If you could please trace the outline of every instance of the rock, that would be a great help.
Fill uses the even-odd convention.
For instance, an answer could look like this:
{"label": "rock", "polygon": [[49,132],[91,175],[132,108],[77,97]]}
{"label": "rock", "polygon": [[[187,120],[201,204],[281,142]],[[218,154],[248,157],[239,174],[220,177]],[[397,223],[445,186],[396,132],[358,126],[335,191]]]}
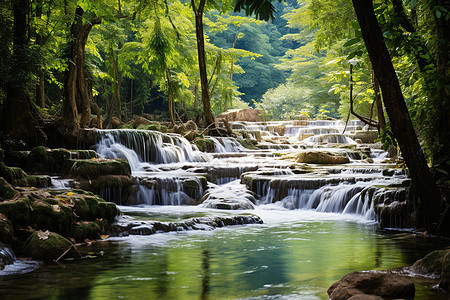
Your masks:
{"label": "rock", "polygon": [[305,114],[300,114],[299,116],[299,120],[310,120],[309,116]]}
{"label": "rock", "polygon": [[349,137],[356,141],[357,139],[361,141],[361,143],[367,144],[374,143],[378,137],[378,131],[376,130],[360,130],[362,131],[357,131]]}
{"label": "rock", "polygon": [[200,134],[196,131],[191,130],[186,132],[182,135],[189,141],[192,141],[198,137],[199,135]]}
{"label": "rock", "polygon": [[13,227],[18,228],[24,228],[30,224],[31,203],[31,199],[28,197],[23,197],[25,198],[20,198],[16,200],[12,200],[6,201],[0,203],[0,213],[7,217],[7,219],[11,221]]}
{"label": "rock", "polygon": [[16,259],[14,252],[7,246],[3,245],[0,241],[0,270],[3,270],[5,266],[6,265],[13,264]]}
{"label": "rock", "polygon": [[217,116],[216,118],[221,119],[225,119],[228,121],[242,121],[255,122],[259,122],[263,121],[262,117],[260,116],[264,113],[263,112],[262,110],[254,109],[237,109],[233,110],[230,110],[226,112],[224,112]]}
{"label": "rock", "polygon": [[55,260],[68,249],[72,246],[71,242],[62,236],[56,233],[48,231],[43,231],[39,230],[32,233],[25,243],[23,251],[26,255],[31,257],[34,259],[51,260]]}
{"label": "rock", "polygon": [[17,183],[21,182],[26,176],[27,175],[21,168],[15,167],[10,167],[6,166],[3,162],[0,162],[0,176],[4,178],[7,182],[13,185],[18,185]]}
{"label": "rock", "polygon": [[133,125],[129,124],[123,124],[121,125],[120,125],[116,128],[119,129],[134,129]]}
{"label": "rock", "polygon": [[249,210],[254,209],[253,203],[249,200],[244,198],[245,199],[219,199],[209,198],[204,201],[201,206],[207,208],[219,209],[230,210]]}
{"label": "rock", "polygon": [[348,163],[350,162],[349,158],[324,152],[316,151],[309,151],[307,152],[302,152],[297,155],[297,160],[295,160],[299,163],[320,164],[343,164]]}
{"label": "rock", "polygon": [[194,121],[190,120],[188,122],[184,123],[184,127],[189,131],[196,131],[198,130],[198,126],[197,125]]}
{"label": "rock", "polygon": [[423,258],[414,263],[409,269],[414,273],[435,277],[439,279],[439,287],[449,292],[450,290],[450,248],[445,250],[437,250],[432,252]]}
{"label": "rock", "polygon": [[202,137],[198,137],[193,140],[194,143],[200,151],[205,152],[214,153],[215,151],[215,143],[211,139]]}
{"label": "rock", "polygon": [[140,125],[148,125],[152,124],[152,122],[144,117],[135,115],[131,121],[130,123],[133,127],[137,129]]}
{"label": "rock", "polygon": [[237,138],[236,140],[245,148],[255,150],[260,149],[254,144],[257,144],[256,140],[251,140],[247,139]]}
{"label": "rock", "polygon": [[101,195],[104,197],[109,197],[105,200],[112,202],[123,205],[131,205],[127,202],[129,202],[132,192],[132,188],[135,183],[135,179],[131,176],[123,175],[106,175],[91,179],[78,179],[76,184],[76,188],[92,192],[96,194]]}
{"label": "rock", "polygon": [[[354,272],[345,276],[339,281],[333,284],[328,290],[328,294],[331,300],[364,299],[378,299],[373,297],[376,296],[383,298],[404,299],[414,299],[415,291],[414,283],[410,280],[402,276],[388,273],[376,272]],[[365,297],[366,294],[372,296],[371,298]]]}
{"label": "rock", "polygon": [[64,236],[69,236],[72,230],[73,218],[72,209],[66,205],[58,199],[48,198],[41,201],[33,201],[31,207],[30,222],[36,226],[36,228],[44,229],[56,232]]}
{"label": "rock", "polygon": [[102,222],[100,221],[86,221],[82,222],[77,222],[75,225],[71,236],[78,242],[82,242],[86,239],[93,240],[99,239],[102,233],[102,227],[98,224]]}
{"label": "rock", "polygon": [[0,177],[0,201],[7,200],[8,200],[14,197],[16,194],[17,193],[12,187],[4,178]]}
{"label": "rock", "polygon": [[119,118],[115,117],[114,116],[111,120],[111,127],[114,129],[118,128],[122,123],[122,122]]}
{"label": "rock", "polygon": [[161,131],[161,126],[155,123],[151,124],[142,124],[138,125],[136,129],[143,130]]}
{"label": "rock", "polygon": [[286,131],[286,126],[284,125],[277,125],[279,126],[274,126],[273,130],[280,136],[284,136],[284,135]]}
{"label": "rock", "polygon": [[384,300],[383,298],[375,295],[363,294],[357,294],[359,295],[355,295],[348,299],[351,300]]}
{"label": "rock", "polygon": [[11,221],[5,218],[7,217],[4,216],[2,217],[1,213],[0,216],[0,244],[2,243],[9,244],[13,241],[14,235],[14,230]]}
{"label": "rock", "polygon": [[47,148],[43,146],[40,146],[33,148],[30,152],[27,157],[27,167],[26,169],[32,172],[35,172],[48,173],[50,169],[50,164],[48,152]]}
{"label": "rock", "polygon": [[16,186],[29,187],[49,187],[51,180],[50,176],[43,175],[35,176],[31,175],[27,175],[21,168],[15,167],[10,167],[6,166],[3,162],[0,162],[0,177],[3,177],[6,181],[12,185]]}
{"label": "rock", "polygon": [[302,141],[310,137],[314,136],[314,134],[309,134],[301,133],[303,134],[299,134],[297,138],[298,138],[299,141]]}
{"label": "rock", "polygon": [[110,159],[96,159],[94,160],[80,160],[74,163],[71,170],[71,175],[77,178],[92,179],[102,176],[107,175],[118,175],[131,176],[131,169],[128,162],[126,160],[116,159],[118,160]]}

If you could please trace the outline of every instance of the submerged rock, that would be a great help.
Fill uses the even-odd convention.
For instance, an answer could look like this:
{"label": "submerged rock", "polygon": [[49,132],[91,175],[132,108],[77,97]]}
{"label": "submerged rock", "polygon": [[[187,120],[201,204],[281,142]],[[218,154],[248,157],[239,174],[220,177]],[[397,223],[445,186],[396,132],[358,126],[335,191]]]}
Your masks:
{"label": "submerged rock", "polygon": [[398,299],[413,299],[415,294],[415,287],[412,281],[402,276],[383,272],[354,272],[345,276],[339,281],[333,284],[328,290],[328,294],[331,300],[364,299],[377,299],[381,298]]}
{"label": "submerged rock", "polygon": [[230,210],[247,210],[254,209],[253,202],[247,199],[220,199],[208,198],[203,202],[201,206],[207,208],[219,209]]}
{"label": "submerged rock", "polygon": [[136,235],[149,235],[157,233],[191,230],[212,230],[216,228],[227,226],[250,224],[262,224],[263,222],[259,216],[253,215],[233,215],[229,216],[203,217],[193,218],[178,222],[159,222],[155,221],[141,222],[129,222],[123,220],[113,225],[113,230],[114,234],[119,236]]}

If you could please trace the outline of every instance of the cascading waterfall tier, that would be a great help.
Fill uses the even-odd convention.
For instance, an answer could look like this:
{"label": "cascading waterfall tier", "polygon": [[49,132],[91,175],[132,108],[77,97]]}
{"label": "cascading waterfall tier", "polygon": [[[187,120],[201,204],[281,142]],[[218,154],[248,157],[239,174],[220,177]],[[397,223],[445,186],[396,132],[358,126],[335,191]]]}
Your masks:
{"label": "cascading waterfall tier", "polygon": [[[210,160],[209,156],[199,151],[184,138],[180,135],[174,134],[165,134],[157,131],[141,130],[118,129],[116,130],[98,130],[99,140],[97,144],[97,151],[100,156],[108,158],[126,158],[130,164],[137,166],[139,162],[143,162],[160,164],[164,164],[189,161],[190,162],[202,162]],[[134,153],[128,151],[133,149]]]}
{"label": "cascading waterfall tier", "polygon": [[[141,130],[100,130],[98,137],[98,151],[101,156],[107,158],[126,158],[130,164],[137,183],[135,189],[135,204],[158,205],[189,205],[205,202],[205,207],[228,209],[250,209],[255,205],[273,205],[290,209],[307,209],[316,211],[359,215],[370,220],[376,220],[385,224],[398,224],[404,222],[391,217],[391,212],[404,206],[396,205],[405,201],[404,193],[393,193],[407,185],[408,181],[405,172],[369,164],[363,160],[367,158],[379,161],[385,158],[386,152],[366,146],[359,148],[354,141],[341,133],[345,125],[340,121],[328,120],[255,123],[241,122],[230,123],[234,129],[249,132],[258,132],[260,136],[270,135],[272,140],[264,140],[257,145],[260,150],[250,150],[243,147],[235,138],[223,137],[206,137],[214,143],[214,153],[201,153],[180,135]],[[324,144],[348,144],[343,148],[329,150],[349,156],[351,165],[341,166],[314,166],[307,170],[277,162],[275,154],[302,148],[306,150]],[[313,135],[301,142],[297,138],[297,144],[277,142],[271,141],[282,141],[283,131],[285,137],[295,138],[296,135]],[[351,121],[346,128],[361,128],[361,123]]]}

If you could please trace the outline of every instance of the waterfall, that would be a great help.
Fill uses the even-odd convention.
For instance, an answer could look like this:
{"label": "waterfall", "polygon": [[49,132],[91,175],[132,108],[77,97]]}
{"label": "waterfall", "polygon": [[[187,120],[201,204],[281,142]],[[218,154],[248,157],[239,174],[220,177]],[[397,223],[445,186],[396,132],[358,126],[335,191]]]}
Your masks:
{"label": "waterfall", "polygon": [[231,137],[207,137],[214,142],[215,146],[215,153],[219,153],[240,152],[249,151],[241,145],[237,140]]}
{"label": "waterfall", "polygon": [[342,134],[318,134],[320,135],[315,135],[310,137],[303,140],[304,143],[309,144],[331,143],[334,144],[356,144],[356,142],[350,138]]}
{"label": "waterfall", "polygon": [[97,144],[97,152],[101,157],[110,158],[123,158],[127,159],[131,166],[132,170],[141,171],[148,165],[142,165],[142,163],[151,163],[164,164],[189,161],[190,162],[203,162],[212,159],[208,155],[197,150],[182,136],[175,134],[166,134],[155,131],[119,129],[120,130],[98,130],[99,140]]}
{"label": "waterfall", "polygon": [[9,247],[2,245],[0,245],[0,257],[6,265],[13,264],[16,259],[16,257],[14,253]]}

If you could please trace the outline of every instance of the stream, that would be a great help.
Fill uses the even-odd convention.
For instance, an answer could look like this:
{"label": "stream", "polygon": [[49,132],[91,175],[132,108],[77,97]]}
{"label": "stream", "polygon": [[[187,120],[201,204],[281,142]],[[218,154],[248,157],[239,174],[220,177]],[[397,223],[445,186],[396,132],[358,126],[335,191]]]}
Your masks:
{"label": "stream", "polygon": [[[450,240],[422,236],[403,226],[404,220],[392,218],[383,221],[388,229],[380,229],[375,203],[394,203],[402,201],[409,178],[388,159],[388,154],[374,144],[358,144],[347,135],[341,135],[343,124],[337,121],[311,121],[307,124],[288,121],[268,123],[232,122],[233,130],[245,130],[252,138],[263,137],[255,150],[244,149],[234,138],[210,138],[212,151],[202,152],[179,135],[140,130],[101,130],[98,134],[97,152],[103,158],[123,158],[128,160],[137,183],[130,198],[125,200],[119,187],[108,187],[98,191],[102,197],[117,204],[122,213],[117,224],[138,224],[142,227],[151,227],[152,221],[177,222],[205,217],[241,215],[257,215],[264,223],[220,227],[213,230],[209,226],[185,228],[172,232],[150,234],[129,234],[109,238],[79,248],[82,259],[65,259],[59,264],[20,260],[0,271],[0,299],[328,299],[326,291],[336,281],[352,271],[384,270],[408,266],[432,251],[450,246]],[[319,150],[342,154],[349,159],[349,163],[341,165],[307,165],[285,158],[292,152]],[[449,299],[432,288],[433,281],[426,278],[414,278],[417,299]],[[56,188],[67,188],[68,180],[51,179]],[[360,124],[353,122],[346,128],[349,132],[357,130]]]}

